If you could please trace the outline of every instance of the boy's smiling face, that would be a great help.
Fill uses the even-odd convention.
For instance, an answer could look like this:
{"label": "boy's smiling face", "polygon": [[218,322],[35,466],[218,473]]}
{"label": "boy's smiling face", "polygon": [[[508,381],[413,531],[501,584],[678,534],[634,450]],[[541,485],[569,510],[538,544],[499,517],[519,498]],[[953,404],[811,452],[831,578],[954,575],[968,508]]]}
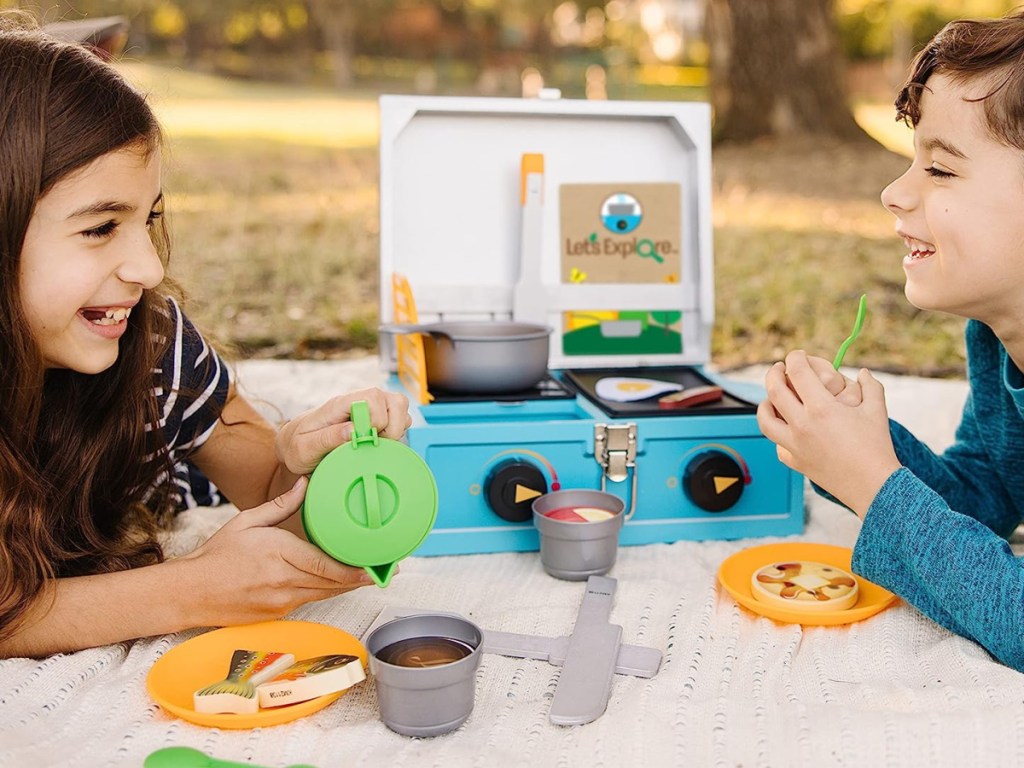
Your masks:
{"label": "boy's smiling face", "polygon": [[986,95],[992,87],[986,77],[959,84],[940,72],[929,78],[921,98],[921,116],[915,128],[915,157],[910,169],[882,192],[882,202],[897,218],[896,228],[908,248],[903,263],[906,279],[906,297],[917,308],[938,310],[983,321],[995,330],[1019,328],[1024,315],[1024,152],[996,141],[985,122],[983,101],[969,101]]}
{"label": "boy's smiling face", "polygon": [[142,147],[131,147],[106,154],[55,185],[38,201],[27,231],[21,255],[19,289],[29,328],[47,367],[72,369],[82,373],[98,373],[110,367],[117,360],[120,339],[130,321],[130,310],[140,299],[144,289],[159,285],[164,275],[162,263],[154,248],[149,230],[160,206],[160,151],[146,152]]}

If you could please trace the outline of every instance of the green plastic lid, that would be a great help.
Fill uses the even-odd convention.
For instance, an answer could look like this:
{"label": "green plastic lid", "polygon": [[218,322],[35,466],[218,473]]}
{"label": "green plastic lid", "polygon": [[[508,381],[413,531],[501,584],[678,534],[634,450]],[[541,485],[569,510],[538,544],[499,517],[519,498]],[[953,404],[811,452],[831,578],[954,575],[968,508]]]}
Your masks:
{"label": "green plastic lid", "polygon": [[378,437],[376,428],[371,427],[367,401],[352,403],[353,439],[328,453],[312,473],[302,509],[302,520],[308,539],[336,560],[365,569],[379,586],[386,586],[393,575],[397,561],[411,554],[427,536],[435,522],[438,504],[437,487],[432,473],[422,458],[406,445],[397,441]]}

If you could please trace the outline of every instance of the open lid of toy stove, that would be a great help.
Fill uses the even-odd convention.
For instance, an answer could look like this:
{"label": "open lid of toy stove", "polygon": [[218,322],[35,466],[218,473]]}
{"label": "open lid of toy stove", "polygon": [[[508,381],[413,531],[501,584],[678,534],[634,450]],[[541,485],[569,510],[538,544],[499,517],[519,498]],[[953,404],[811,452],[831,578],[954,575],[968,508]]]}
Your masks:
{"label": "open lid of toy stove", "polygon": [[[714,307],[711,204],[710,110],[707,104],[459,97],[381,96],[380,157],[381,322],[393,322],[392,274],[404,275],[412,291],[419,321],[512,319],[552,325],[550,368],[600,368],[704,364],[709,360]],[[394,370],[393,346],[383,334],[381,353],[385,366]]]}

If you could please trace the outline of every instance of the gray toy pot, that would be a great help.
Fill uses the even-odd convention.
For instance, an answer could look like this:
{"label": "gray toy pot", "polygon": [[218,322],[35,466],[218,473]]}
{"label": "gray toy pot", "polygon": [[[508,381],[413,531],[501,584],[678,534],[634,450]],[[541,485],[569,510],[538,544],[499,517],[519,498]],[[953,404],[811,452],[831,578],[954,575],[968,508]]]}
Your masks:
{"label": "gray toy pot", "polygon": [[547,373],[551,327],[511,321],[454,321],[423,324],[397,324],[380,326],[378,331],[386,333],[422,333],[428,385],[456,393],[479,394],[498,394],[528,389],[536,385]]}

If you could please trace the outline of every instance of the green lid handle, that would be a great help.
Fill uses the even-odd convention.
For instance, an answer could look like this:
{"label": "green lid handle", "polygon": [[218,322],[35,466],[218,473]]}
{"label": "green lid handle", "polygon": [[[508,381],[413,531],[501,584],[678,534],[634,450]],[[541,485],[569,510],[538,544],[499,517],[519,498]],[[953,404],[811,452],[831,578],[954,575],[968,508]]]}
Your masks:
{"label": "green lid handle", "polygon": [[380,496],[378,490],[376,474],[370,473],[362,475],[362,483],[366,508],[366,518],[367,528],[374,529],[381,528],[383,524],[380,505]]}
{"label": "green lid handle", "polygon": [[378,445],[379,441],[377,429],[371,426],[368,402],[364,400],[352,402],[351,409],[351,418],[354,428],[352,441],[353,447],[357,448],[363,444]]}

